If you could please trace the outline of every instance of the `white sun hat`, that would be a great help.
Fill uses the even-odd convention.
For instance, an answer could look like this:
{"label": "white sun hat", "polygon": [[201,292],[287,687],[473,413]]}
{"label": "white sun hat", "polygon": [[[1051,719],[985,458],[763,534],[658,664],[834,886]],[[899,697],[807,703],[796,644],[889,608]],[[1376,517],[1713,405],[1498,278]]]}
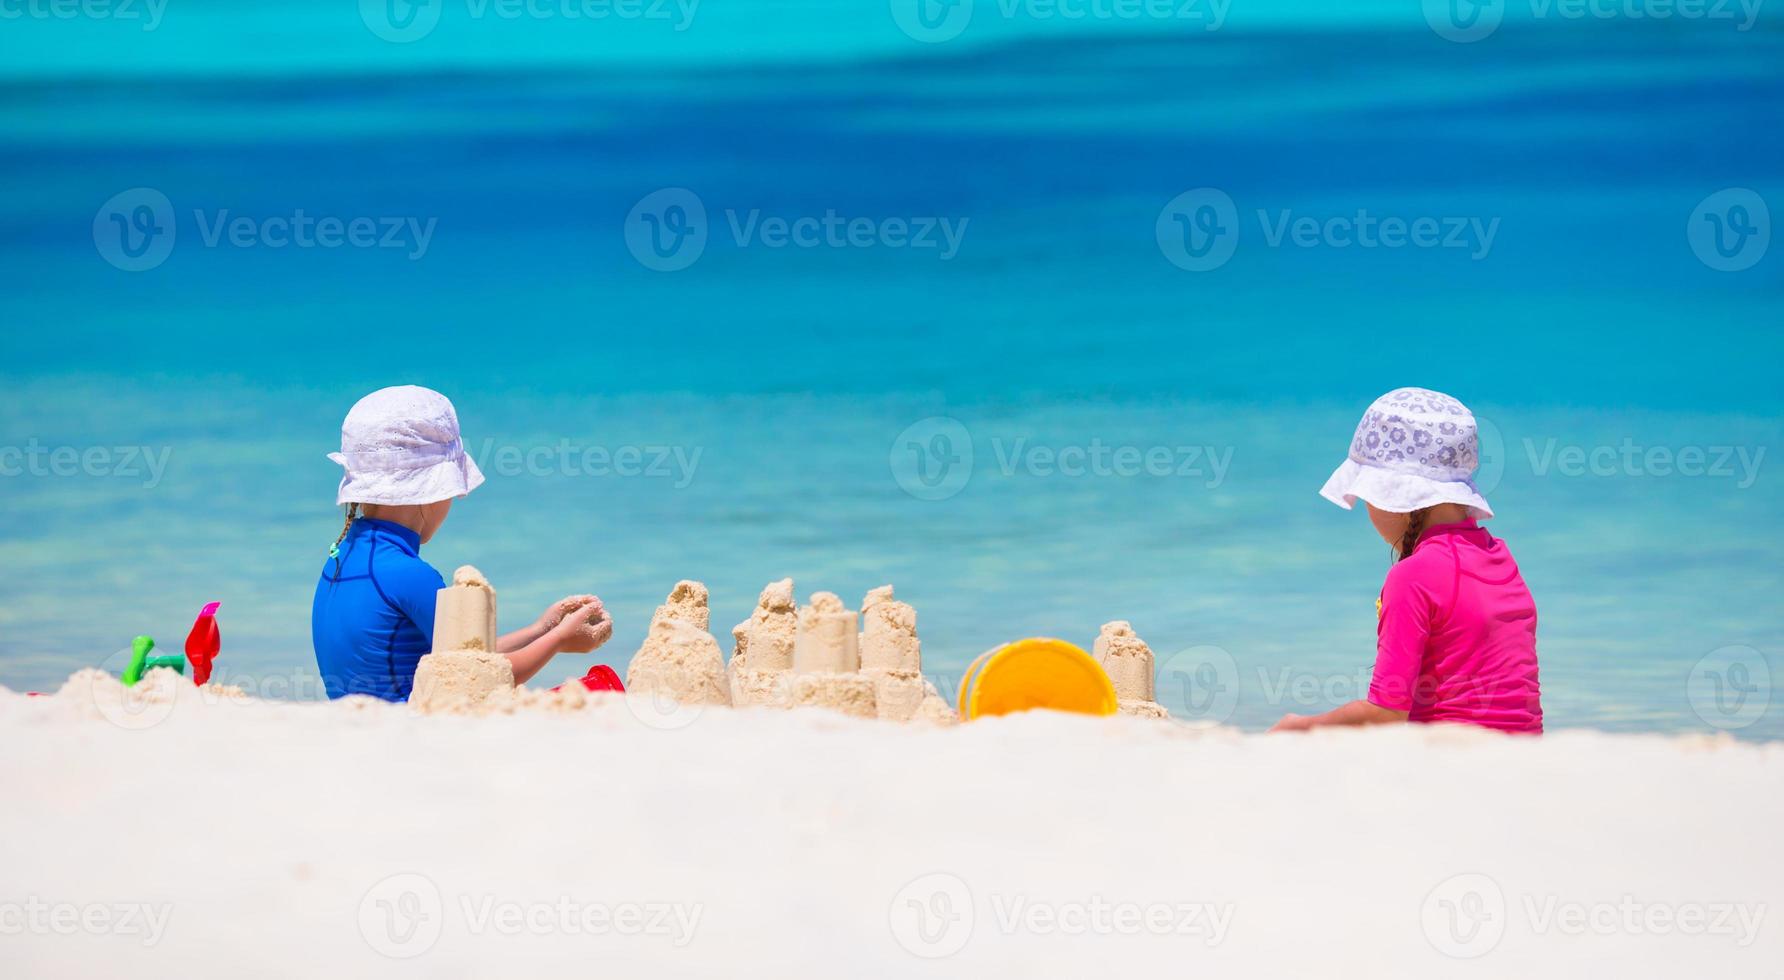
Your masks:
{"label": "white sun hat", "polygon": [[444,395],[427,388],[407,385],[383,388],[364,397],[353,406],[343,421],[341,451],[327,456],[345,469],[337,494],[337,504],[362,503],[391,505],[426,504],[464,496],[484,482],[484,476],[464,449],[454,406]]}
{"label": "white sun hat", "polygon": [[1435,391],[1411,387],[1397,389],[1377,399],[1364,414],[1355,431],[1347,460],[1336,469],[1319,493],[1347,510],[1360,498],[1382,510],[1404,513],[1441,503],[1463,504],[1475,519],[1491,518],[1493,512],[1473,481],[1479,461],[1477,425],[1472,413],[1456,399]]}

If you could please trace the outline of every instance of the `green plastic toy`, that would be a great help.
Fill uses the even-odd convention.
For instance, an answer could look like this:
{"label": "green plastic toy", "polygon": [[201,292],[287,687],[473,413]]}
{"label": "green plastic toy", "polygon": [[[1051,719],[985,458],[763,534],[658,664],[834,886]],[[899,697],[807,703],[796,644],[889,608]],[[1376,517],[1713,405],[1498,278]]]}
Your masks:
{"label": "green plastic toy", "polygon": [[147,670],[159,667],[170,668],[183,675],[185,670],[185,658],[178,656],[169,656],[153,657],[149,655],[154,648],[154,642],[151,637],[145,635],[134,638],[130,661],[121,676],[121,681],[124,686],[134,686],[141,678]]}

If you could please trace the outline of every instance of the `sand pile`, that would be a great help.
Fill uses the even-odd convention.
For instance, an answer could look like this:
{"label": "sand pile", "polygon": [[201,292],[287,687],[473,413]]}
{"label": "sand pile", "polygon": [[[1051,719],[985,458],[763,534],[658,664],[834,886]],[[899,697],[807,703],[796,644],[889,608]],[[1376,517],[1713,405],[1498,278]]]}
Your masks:
{"label": "sand pile", "polygon": [[59,687],[52,701],[61,709],[83,718],[103,718],[128,729],[149,728],[166,719],[181,705],[212,705],[228,702],[243,704],[250,700],[241,688],[217,683],[195,686],[187,676],[169,668],[158,667],[146,671],[134,686],[125,686],[117,676],[99,668],[85,668],[75,672]]}
{"label": "sand pile", "polygon": [[599,704],[602,699],[619,699],[625,696],[616,692],[589,692],[577,679],[572,679],[555,688],[539,689],[521,686],[495,692],[479,706],[477,714],[514,714],[520,712],[540,712],[548,714],[565,714],[581,711]]}
{"label": "sand pile", "polygon": [[1112,621],[1103,625],[1093,645],[1093,656],[1111,678],[1117,694],[1119,710],[1122,714],[1139,717],[1169,719],[1169,712],[1155,700],[1154,675],[1154,655],[1149,646],[1139,638],[1128,621]]}
{"label": "sand pile", "polygon": [[733,704],[737,706],[770,705],[785,701],[785,684],[792,666],[798,617],[795,603],[792,579],[786,578],[769,584],[763,589],[751,617],[732,629],[735,645],[729,668]]}
{"label": "sand pile", "polygon": [[186,675],[166,667],[157,667],[145,672],[136,685],[126,687],[117,676],[98,668],[82,668],[71,675],[55,693],[58,698],[68,697],[71,703],[82,702],[114,701],[122,704],[132,701],[142,705],[177,702],[192,695],[209,702],[221,700],[244,700],[249,697],[241,687],[214,682],[195,686]]}
{"label": "sand pile", "polygon": [[679,582],[653,616],[646,639],[629,664],[625,684],[630,694],[663,696],[681,704],[732,704],[731,687],[717,640],[706,629],[710,619],[707,590],[702,583],[686,580]]}
{"label": "sand pile", "polygon": [[925,694],[909,721],[938,726],[947,726],[957,724],[959,720],[957,709],[938,693],[934,686],[925,681]]}
{"label": "sand pile", "polygon": [[83,668],[70,675],[51,696],[26,697],[0,688],[0,702],[14,701],[52,717],[82,721],[103,720],[127,731],[151,730],[177,716],[188,719],[208,712],[214,717],[234,709],[266,703],[247,695],[241,687],[215,682],[195,686],[187,675],[166,667],[155,667],[145,672],[134,685],[125,686],[119,677],[101,668]]}
{"label": "sand pile", "polygon": [[484,576],[475,568],[466,564],[456,571],[451,584],[437,593],[433,652],[419,660],[409,703],[422,713],[466,713],[475,711],[492,693],[514,688],[512,666],[506,656],[496,652],[496,594]]}

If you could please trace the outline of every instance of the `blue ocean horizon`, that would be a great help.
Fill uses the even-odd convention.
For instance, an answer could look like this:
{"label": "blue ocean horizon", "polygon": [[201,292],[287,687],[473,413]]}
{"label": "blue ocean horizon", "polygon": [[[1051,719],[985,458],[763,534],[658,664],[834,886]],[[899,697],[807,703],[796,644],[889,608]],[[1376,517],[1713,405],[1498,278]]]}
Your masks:
{"label": "blue ocean horizon", "polygon": [[[221,677],[275,695],[314,696],[307,610],[324,551],[339,529],[330,452],[352,401],[383,384],[423,383],[449,394],[490,477],[422,554],[440,569],[473,562],[493,578],[510,628],[564,592],[597,591],[616,615],[616,638],[593,659],[624,667],[656,602],[682,577],[708,583],[720,643],[772,578],[855,597],[889,581],[918,611],[927,669],[946,685],[982,649],[1028,634],[1089,643],[1103,621],[1127,618],[1160,655],[1167,707],[1252,728],[1352,697],[1374,654],[1374,601],[1388,557],[1364,520],[1316,497],[1368,401],[1401,384],[1441,388],[1474,407],[1489,432],[1488,499],[1535,596],[1549,727],[1784,738],[1768,671],[1784,667],[1784,526],[1781,260],[1769,223],[1784,205],[1784,33],[1701,21],[1507,22],[1473,44],[1448,41],[1412,5],[1373,5],[1353,18],[1242,19],[1218,30],[1027,28],[982,3],[956,45],[905,37],[884,10],[823,20],[807,5],[750,4],[761,29],[726,41],[732,7],[672,39],[588,53],[550,25],[458,23],[409,45],[381,42],[348,4],[285,12],[293,36],[353,38],[252,57],[238,11],[177,7],[121,61],[121,25],[28,23],[0,86],[5,221],[0,439],[10,572],[0,608],[0,685],[42,691],[147,633],[173,647],[205,601],[223,600]],[[1221,228],[1225,259],[1172,231]],[[590,659],[562,657],[541,679],[578,675]]]}

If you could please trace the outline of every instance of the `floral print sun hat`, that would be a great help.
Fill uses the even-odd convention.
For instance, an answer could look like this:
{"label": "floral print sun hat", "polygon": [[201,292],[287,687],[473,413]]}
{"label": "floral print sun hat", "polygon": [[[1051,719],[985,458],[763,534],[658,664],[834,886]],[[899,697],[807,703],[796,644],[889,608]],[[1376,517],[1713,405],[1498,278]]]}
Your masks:
{"label": "floral print sun hat", "polygon": [[418,386],[395,386],[372,392],[353,406],[342,425],[341,451],[327,456],[345,469],[337,494],[337,502],[386,505],[427,504],[466,495],[485,481],[477,465],[465,452],[454,406],[442,393]]}
{"label": "floral print sun hat", "polygon": [[1359,497],[1381,510],[1403,513],[1441,503],[1463,504],[1476,519],[1490,518],[1494,514],[1472,479],[1479,464],[1478,429],[1473,414],[1456,399],[1435,391],[1411,387],[1397,389],[1377,399],[1364,414],[1355,431],[1347,460],[1336,469],[1319,494],[1348,510]]}

